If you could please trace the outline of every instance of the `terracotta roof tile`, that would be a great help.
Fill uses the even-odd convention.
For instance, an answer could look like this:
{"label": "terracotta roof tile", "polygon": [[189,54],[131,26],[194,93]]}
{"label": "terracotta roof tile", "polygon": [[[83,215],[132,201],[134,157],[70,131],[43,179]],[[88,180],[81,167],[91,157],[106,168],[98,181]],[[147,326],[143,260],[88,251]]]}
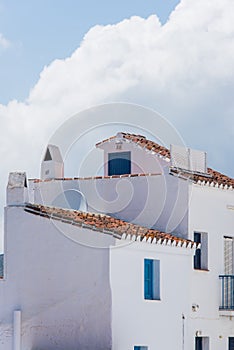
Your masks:
{"label": "terracotta roof tile", "polygon": [[[212,186],[220,187],[221,186],[225,187],[234,188],[234,179],[210,168],[208,168],[208,172],[207,176],[202,174],[193,174],[189,173],[184,170],[171,169],[171,174],[181,176],[193,181],[197,183],[203,182],[212,184]],[[116,135],[109,138],[95,145],[98,146],[105,142],[110,141],[121,136],[124,139],[128,140],[141,146],[142,147],[155,152],[155,153],[167,158],[170,158],[170,152],[167,148],[145,138],[145,136],[140,135],[121,132]]]}
{"label": "terracotta roof tile", "polygon": [[[196,183],[205,183],[215,187],[234,188],[234,179],[210,168],[208,168],[208,172],[207,176],[203,174],[193,174],[190,172],[186,172],[186,170],[176,169],[171,168],[171,174],[176,175],[180,177],[184,177]],[[145,136],[140,135],[121,132],[116,135],[102,141],[96,144],[96,147],[104,143],[120,137],[124,139],[137,144],[141,147],[150,151],[152,151],[159,155],[168,159],[170,159],[170,152],[167,148],[145,138]],[[162,175],[156,173],[154,174],[128,174],[124,175],[102,176],[91,177],[79,178],[75,178],[51,179],[43,180],[47,182],[49,181],[60,180],[91,180],[108,179],[126,177],[147,176]],[[36,183],[43,181],[39,179],[34,179],[30,180]]]}
{"label": "terracotta roof tile", "polygon": [[90,213],[78,211],[45,206],[37,204],[25,204],[24,210],[29,213],[56,220],[91,229],[105,233],[106,231],[111,234],[120,236],[118,238],[125,238],[129,235],[136,240],[137,238],[141,241],[150,239],[151,243],[154,238],[156,242],[160,242],[164,244],[172,244],[178,246],[190,247],[197,248],[197,243],[189,240],[177,237],[175,235],[144,227],[115,218],[107,215]]}
{"label": "terracotta roof tile", "polygon": [[143,148],[145,148],[148,150],[153,151],[158,154],[165,157],[170,158],[170,151],[166,148],[153,141],[146,139],[146,137],[141,135],[127,133],[121,132],[116,135],[102,141],[96,144],[96,146],[98,146],[106,142],[108,142],[114,139],[119,137],[119,135],[121,135],[123,139],[128,140],[132,142],[137,144]]}
{"label": "terracotta roof tile", "polygon": [[80,180],[78,181],[87,180],[91,180],[110,179],[120,178],[131,177],[141,177],[146,176],[144,177],[150,176],[154,176],[163,175],[160,173],[139,173],[135,174],[125,174],[121,175],[103,176],[84,177],[65,178],[55,178],[43,180],[39,179],[29,179],[29,181],[31,181],[35,183],[45,182],[54,181],[61,181]]}
{"label": "terracotta roof tile", "polygon": [[228,188],[234,188],[234,179],[229,177],[229,176],[223,174],[208,167],[207,171],[207,175],[199,174],[195,174],[189,173],[183,170],[171,169],[171,174],[176,174],[174,175],[182,176],[199,184],[207,184],[212,187],[218,187],[222,186]]}

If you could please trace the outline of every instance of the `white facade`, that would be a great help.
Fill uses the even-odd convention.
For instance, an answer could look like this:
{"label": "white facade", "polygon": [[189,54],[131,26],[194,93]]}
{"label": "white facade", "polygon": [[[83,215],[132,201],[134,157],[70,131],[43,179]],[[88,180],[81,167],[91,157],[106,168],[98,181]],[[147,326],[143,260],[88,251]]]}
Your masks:
{"label": "white facade", "polygon": [[[23,350],[40,349],[111,349],[111,290],[109,278],[109,249],[95,249],[76,243],[61,233],[63,226],[69,236],[85,234],[81,230],[61,223],[58,228],[53,221],[26,213],[22,207],[7,207],[5,211],[5,229],[7,233],[5,237],[5,268],[4,279],[0,281],[0,315],[1,319],[0,332],[0,350],[13,350],[13,310],[21,310],[22,315],[21,342]],[[107,245],[112,243],[113,238],[108,236],[100,237]],[[84,229],[87,240],[87,235],[97,235]]]}
{"label": "white facade", "polygon": [[[80,179],[67,179],[55,176],[45,181],[32,180],[27,183],[25,174],[11,175],[7,191],[7,206],[5,210],[5,238],[4,277],[0,282],[0,349],[9,350],[21,343],[22,350],[65,349],[97,349],[108,350],[141,349],[154,350],[160,349],[187,350],[233,350],[229,345],[229,338],[234,338],[234,306],[229,303],[233,297],[229,295],[228,304],[221,309],[221,275],[225,275],[224,248],[225,237],[234,242],[234,192],[230,184],[233,180],[229,178],[228,185],[213,182],[209,174],[195,175],[208,180],[197,181],[181,169],[172,174],[170,159],[166,156],[162,156],[123,138],[119,133],[116,137],[98,145],[104,150],[105,173],[103,177]],[[146,227],[170,233],[178,237],[178,245],[162,233],[162,239],[139,240],[134,233],[123,235],[120,241],[110,229],[103,233],[89,225],[75,226],[61,217],[53,221],[47,214],[43,216],[27,211],[26,201],[38,205],[65,208],[68,214],[79,209],[84,212],[108,214],[112,217]],[[130,175],[108,175],[109,153],[130,152],[131,170]],[[159,295],[151,301],[145,297],[145,260],[157,261],[159,268],[156,282]],[[195,248],[192,242],[201,238],[201,255],[199,267],[194,265]],[[12,322],[15,310],[21,310],[21,320]],[[189,239],[192,243],[185,244],[183,239]],[[234,280],[231,292],[234,296]],[[105,218],[111,224],[111,218]]]}
{"label": "white facade", "polygon": [[231,209],[234,203],[234,191],[230,190],[198,185],[190,185],[189,225],[190,238],[192,238],[194,232],[203,232],[208,234],[208,262],[207,271],[192,270],[192,277],[191,300],[200,306],[198,311],[191,313],[190,340],[197,330],[201,331],[202,336],[208,336],[210,339],[210,349],[224,350],[228,349],[228,337],[234,337],[234,314],[233,310],[219,310],[221,294],[221,281],[219,281],[219,275],[224,275],[224,236],[234,237],[234,211]]}
{"label": "white facade", "polygon": [[121,137],[116,140],[114,138],[107,143],[99,144],[98,147],[104,151],[104,175],[107,176],[108,174],[108,153],[115,153],[124,152],[128,151],[131,152],[131,174],[146,173],[159,173],[159,174],[163,173],[164,168],[169,164],[165,159],[161,159],[148,152],[140,147],[133,143],[125,142],[121,141]]}
{"label": "white facade", "polygon": [[[187,337],[187,330],[183,331],[184,321],[183,316],[189,314],[190,310],[190,296],[187,288],[181,288],[181,286],[189,285],[190,274],[192,266],[192,252],[184,248],[161,246],[155,246],[150,244],[138,242],[123,249],[111,249],[111,276],[112,298],[112,339],[113,349],[134,349],[134,345],[148,346],[148,349],[182,349]],[[160,300],[144,300],[144,283],[143,279],[144,271],[144,258],[157,259],[160,261]],[[170,330],[170,336],[167,335]],[[190,348],[184,347],[185,350]]]}
{"label": "white facade", "polygon": [[[82,193],[87,202],[87,210],[91,212],[96,212],[107,213],[123,220],[130,221],[143,226],[154,227],[165,232],[172,231],[179,236],[187,237],[188,233],[188,221],[187,217],[188,201],[188,187],[187,183],[168,174],[152,174],[152,175],[123,178],[112,178],[68,180],[54,180],[50,182],[39,182],[30,184],[31,192],[31,202],[44,204],[55,205],[56,199],[62,194],[69,190],[73,189]],[[71,208],[68,202],[66,208]]]}

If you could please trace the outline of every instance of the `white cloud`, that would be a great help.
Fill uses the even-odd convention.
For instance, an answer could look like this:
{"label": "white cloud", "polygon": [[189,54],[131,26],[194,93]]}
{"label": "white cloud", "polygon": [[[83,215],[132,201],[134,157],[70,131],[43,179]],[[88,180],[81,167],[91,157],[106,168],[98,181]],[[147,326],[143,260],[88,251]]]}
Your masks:
{"label": "white cloud", "polygon": [[0,48],[5,49],[9,47],[10,46],[10,42],[4,37],[2,33],[0,33]]}
{"label": "white cloud", "polygon": [[[215,166],[234,175],[233,156],[234,116],[234,0],[182,0],[165,25],[161,25],[155,14],[146,19],[133,17],[114,25],[93,27],[86,35],[81,45],[71,56],[64,60],[56,60],[42,71],[39,81],[30,92],[26,102],[11,101],[7,106],[0,105],[0,132],[1,140],[0,153],[2,161],[0,177],[3,181],[10,170],[27,170],[30,176],[38,176],[38,171],[40,156],[48,138],[56,127],[79,110],[101,103],[111,101],[126,101],[142,104],[153,108],[167,117],[180,131],[189,145],[207,150],[209,158]],[[0,35],[0,45],[7,45],[6,39]]]}

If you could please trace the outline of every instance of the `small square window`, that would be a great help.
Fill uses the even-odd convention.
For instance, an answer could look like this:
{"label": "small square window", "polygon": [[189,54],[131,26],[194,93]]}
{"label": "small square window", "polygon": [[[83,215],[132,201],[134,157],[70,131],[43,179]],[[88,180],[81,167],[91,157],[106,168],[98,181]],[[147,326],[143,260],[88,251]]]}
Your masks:
{"label": "small square window", "polygon": [[134,350],[148,350],[148,347],[146,346],[134,346]]}
{"label": "small square window", "polygon": [[160,298],[160,261],[158,260],[148,259],[144,259],[144,299],[149,300],[159,300]]}
{"label": "small square window", "polygon": [[109,153],[108,156],[108,176],[116,175],[131,174],[131,152],[115,152],[113,153]]}

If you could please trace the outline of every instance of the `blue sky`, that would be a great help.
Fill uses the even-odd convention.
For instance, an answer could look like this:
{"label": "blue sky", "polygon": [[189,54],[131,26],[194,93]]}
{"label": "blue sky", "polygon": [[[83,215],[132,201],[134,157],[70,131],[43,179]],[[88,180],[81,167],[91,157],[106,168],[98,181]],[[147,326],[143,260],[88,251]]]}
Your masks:
{"label": "blue sky", "polygon": [[[233,0],[173,0],[125,1],[111,2],[106,0],[64,1],[0,0],[0,122],[1,144],[0,153],[5,162],[1,172],[6,175],[14,167],[32,168],[33,163],[37,158],[27,154],[32,134],[37,133],[40,124],[41,139],[35,147],[38,156],[54,129],[68,118],[80,111],[99,104],[110,102],[123,102],[139,104],[155,110],[165,117],[181,135],[188,146],[208,152],[208,164],[234,176],[234,165],[228,161],[232,156],[234,129],[233,115],[234,111],[234,4]],[[20,164],[18,143],[24,147],[25,158],[28,162]],[[30,176],[37,176],[34,171],[30,170]],[[8,158],[4,156],[8,149]]]}
{"label": "blue sky", "polygon": [[[111,2],[106,0],[62,1],[0,0],[0,110],[1,156],[6,162],[2,168],[2,173],[7,174],[9,170],[15,167],[31,167],[36,156],[27,155],[29,163],[19,163],[19,142],[24,148],[25,160],[32,134],[37,133],[40,124],[41,139],[35,147],[35,152],[42,152],[45,143],[55,128],[77,112],[95,105],[110,102],[123,102],[139,104],[153,109],[165,117],[181,135],[188,146],[208,152],[208,161],[210,165],[226,173],[234,174],[234,165],[228,161],[232,156],[234,129],[233,117],[234,113],[234,4],[233,0],[173,0],[125,1]],[[4,156],[8,149],[8,158]],[[37,175],[30,170],[32,176]]]}
{"label": "blue sky", "polygon": [[[41,158],[52,135],[61,125],[78,112],[100,104],[112,102],[123,102],[145,106],[158,112],[181,137],[188,147],[206,151],[208,155],[208,166],[234,177],[233,149],[234,127],[234,0],[174,0],[124,1],[112,2],[104,0],[98,2],[90,1],[64,1],[0,0],[0,156],[2,160],[0,170],[0,208],[4,207],[7,179],[10,171],[26,171],[29,178],[39,177]],[[169,132],[165,145],[169,147],[171,139]],[[71,161],[78,167],[77,157]],[[72,176],[75,174],[67,174],[65,168],[65,176]],[[157,131],[157,121],[154,126]],[[145,125],[150,129],[152,125]],[[136,130],[138,121],[136,117]],[[0,222],[2,217],[0,210]]]}
{"label": "blue sky", "polygon": [[93,26],[100,23],[104,25],[117,23],[126,18],[136,15],[146,18],[150,15],[156,13],[159,17],[162,23],[165,23],[169,15],[178,3],[178,0],[152,0],[144,1],[140,0],[132,1],[114,1],[102,0],[98,1],[90,0],[83,1],[65,0],[50,1],[46,0],[35,1],[29,0],[14,0],[8,1],[0,0],[0,31],[10,43],[9,48],[0,53],[0,103],[5,104],[12,99],[23,100],[28,96],[30,90],[39,79],[39,75],[44,66],[52,62],[54,59],[67,57],[77,48],[86,32]]}

